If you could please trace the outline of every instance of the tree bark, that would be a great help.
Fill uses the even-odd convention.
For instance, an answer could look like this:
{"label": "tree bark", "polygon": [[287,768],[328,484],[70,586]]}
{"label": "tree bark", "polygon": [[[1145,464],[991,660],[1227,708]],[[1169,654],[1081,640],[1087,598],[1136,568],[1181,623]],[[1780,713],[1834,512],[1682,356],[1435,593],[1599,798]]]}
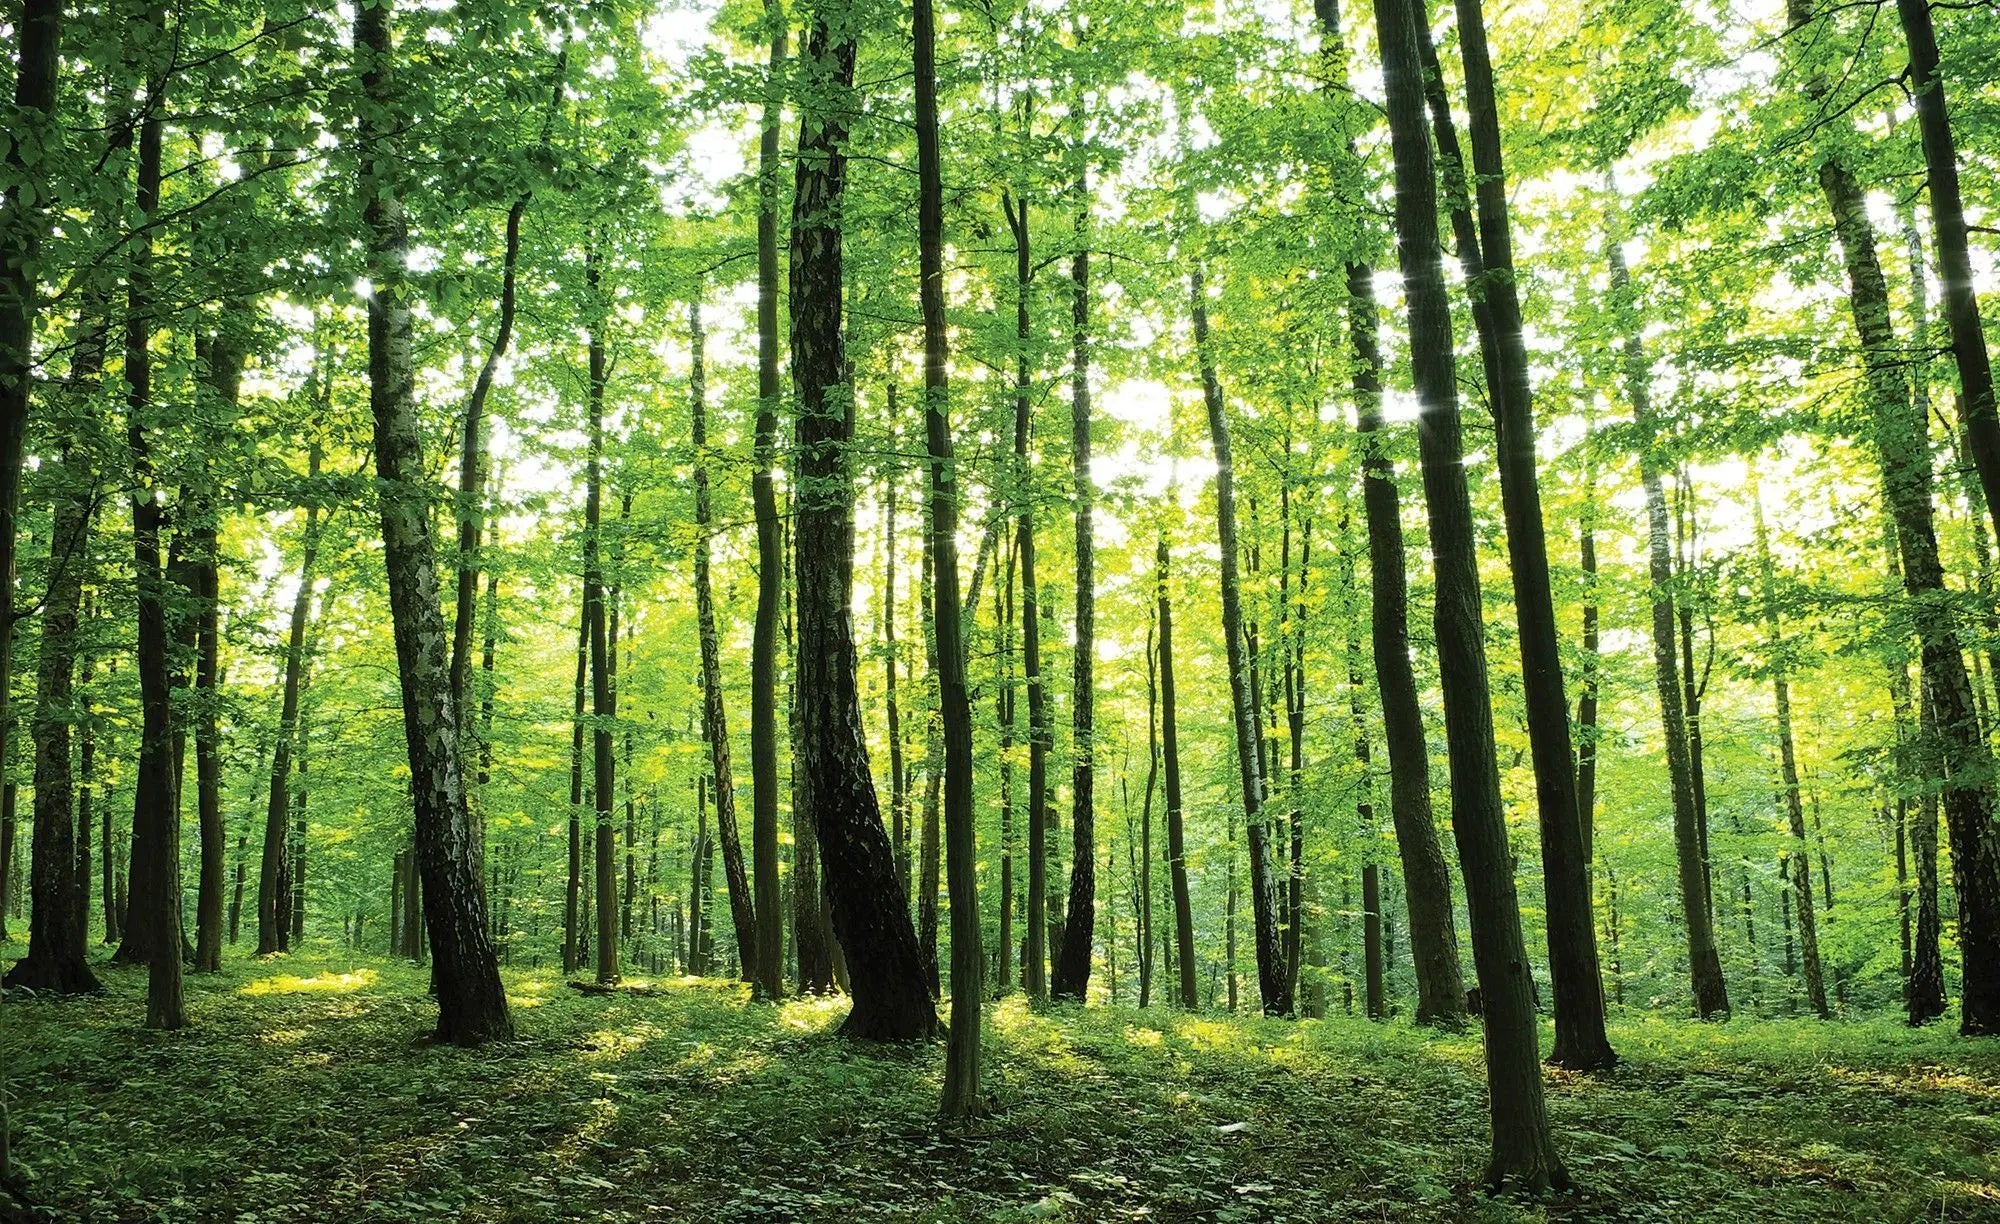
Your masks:
{"label": "tree bark", "polygon": [[902,1041],[932,1035],[938,1022],[924,979],[921,956],[870,774],[860,715],[851,620],[852,482],[848,459],[853,388],[842,325],[842,210],[846,179],[847,116],[853,103],[856,26],[843,0],[819,0],[799,72],[804,86],[791,235],[791,367],[796,388],[795,447],[798,480],[794,538],[798,633],[796,697],[802,730],[795,768],[807,775],[806,798],[818,835],[835,931],[844,953],[854,1005],[841,1030],[853,1038]]}
{"label": "tree bark", "polygon": [[1408,0],[1378,0],[1376,7],[1395,167],[1395,218],[1410,326],[1413,380],[1420,403],[1418,430],[1436,584],[1435,630],[1445,705],[1454,829],[1466,886],[1475,961],[1484,1015],[1492,1152],[1486,1183],[1535,1191],[1567,1185],[1568,1177],[1553,1141],[1544,1105],[1533,996],[1500,795],[1485,654],[1473,520],[1464,471],[1449,310],[1436,233],[1436,172],[1424,127],[1424,101],[1418,47],[1419,14]]}
{"label": "tree bark", "polygon": [[404,278],[409,236],[403,208],[389,178],[396,161],[390,138],[398,123],[390,24],[393,0],[356,10],[355,38],[364,102],[357,125],[361,200],[369,236],[368,342],[370,395],[387,572],[414,801],[417,858],[439,1007],[437,1039],[464,1046],[512,1036],[512,1026],[489,932],[470,836],[449,667],[450,638],[444,629],[414,387],[412,322]]}
{"label": "tree bark", "polygon": [[[258,956],[287,950],[290,927],[283,912],[291,870],[288,860],[291,762],[296,745],[304,661],[304,645],[321,534],[317,487],[312,487],[308,495],[298,585],[292,605],[284,663],[280,717],[272,754],[271,773],[257,895]],[[307,485],[316,486],[320,472],[321,450],[316,442],[309,449]],[[331,371],[322,369],[319,376],[330,385]]]}
{"label": "tree bark", "polygon": [[580,607],[572,695],[570,781],[567,830],[567,867],[565,881],[563,961],[565,974],[575,972],[584,962],[581,927],[583,863],[584,744],[585,740],[584,710],[588,686],[589,620],[587,612]]}
{"label": "tree bark", "polygon": [[1191,1012],[1200,1007],[1190,888],[1186,859],[1183,792],[1178,744],[1176,674],[1175,676],[1169,546],[1163,529],[1156,544],[1156,590],[1161,733],[1170,886],[1174,909],[1176,958],[1179,977],[1179,1004]]}

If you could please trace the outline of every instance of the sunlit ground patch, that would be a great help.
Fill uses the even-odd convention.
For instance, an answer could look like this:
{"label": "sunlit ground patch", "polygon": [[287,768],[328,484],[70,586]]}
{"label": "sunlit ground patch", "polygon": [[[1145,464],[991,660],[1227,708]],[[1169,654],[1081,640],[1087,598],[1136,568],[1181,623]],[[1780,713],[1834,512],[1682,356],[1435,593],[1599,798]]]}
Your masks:
{"label": "sunlit ground patch", "polygon": [[247,983],[238,989],[238,994],[250,997],[303,994],[347,994],[371,988],[379,982],[379,974],[371,968],[342,973],[327,973],[305,978],[292,975],[279,975],[256,979]]}

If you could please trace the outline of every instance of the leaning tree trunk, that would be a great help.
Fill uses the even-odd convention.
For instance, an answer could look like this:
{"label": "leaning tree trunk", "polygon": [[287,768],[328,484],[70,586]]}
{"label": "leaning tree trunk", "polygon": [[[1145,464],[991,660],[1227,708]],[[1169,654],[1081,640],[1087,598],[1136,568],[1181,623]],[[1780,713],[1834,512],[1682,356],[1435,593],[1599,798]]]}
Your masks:
{"label": "leaning tree trunk", "polygon": [[[1095,908],[1094,787],[1094,744],[1095,576],[1093,514],[1094,491],[1091,472],[1091,427],[1089,315],[1090,293],[1086,204],[1076,226],[1076,246],[1071,263],[1072,376],[1071,380],[1075,574],[1075,613],[1072,700],[1072,862],[1064,940],[1051,982],[1051,993],[1058,998],[1085,1000],[1092,961]],[[1087,179],[1081,194],[1088,201]]]}
{"label": "leaning tree trunk", "polygon": [[924,376],[934,594],[934,635],[943,741],[944,834],[951,937],[951,999],[941,1109],[944,1118],[965,1118],[981,1112],[980,1083],[984,955],[977,889],[976,816],[973,771],[973,735],[958,577],[957,529],[959,497],[949,416],[942,193],[935,63],[935,30],[932,0],[914,0],[914,68],[919,187],[920,306],[924,324]]}
{"label": "leaning tree trunk", "polygon": [[[1372,267],[1356,260],[1346,266],[1348,323],[1354,362],[1352,381],[1362,453],[1363,499],[1368,529],[1372,656],[1383,715],[1391,812],[1402,870],[1418,999],[1416,1017],[1420,1024],[1456,1025],[1463,1015],[1465,996],[1452,905],[1449,871],[1438,837],[1429,788],[1429,754],[1410,651],[1408,624],[1408,583],[1398,490],[1383,434],[1379,315]],[[1322,36],[1339,59],[1340,17],[1335,0],[1319,0]]]}
{"label": "leaning tree trunk", "polygon": [[[299,580],[292,607],[285,655],[280,717],[273,750],[257,897],[258,955],[285,951],[289,934],[281,912],[290,873],[288,858],[288,823],[291,765],[297,734],[306,631],[321,532],[317,483],[322,454],[316,442],[310,447],[307,479],[312,488],[306,510]],[[320,376],[330,382],[330,370]]]}
{"label": "leaning tree trunk", "polygon": [[930,1036],[938,1026],[906,897],[882,821],[863,739],[850,611],[853,527],[849,405],[853,386],[843,333],[841,208],[846,184],[847,116],[852,105],[857,29],[844,0],[821,0],[812,13],[810,33],[799,69],[804,89],[791,235],[791,366],[797,394],[794,435],[798,482],[794,543],[798,626],[796,695],[802,729],[795,769],[807,775],[806,796],[817,829],[834,927],[845,957],[854,1005],[841,1030],[854,1038],[901,1041]]}
{"label": "leaning tree trunk", "polygon": [[1784,856],[1787,884],[1792,889],[1798,924],[1798,943],[1808,999],[1820,1019],[1831,1019],[1818,945],[1811,880],[1792,719],[1792,705],[1781,615],[1777,604],[1775,571],[1754,463],[1750,480],[1761,602],[1769,653],[1779,741],[1781,781],[1792,841]]}
{"label": "leaning tree trunk", "polygon": [[1419,11],[1406,0],[1376,0],[1395,168],[1395,219],[1410,327],[1413,379],[1421,407],[1418,431],[1436,585],[1435,633],[1444,695],[1454,830],[1465,880],[1476,968],[1482,997],[1493,1153],[1485,1174],[1488,1185],[1538,1190],[1567,1184],[1567,1174],[1556,1152],[1544,1104],[1533,999],[1499,785],[1484,642],[1474,523],[1464,471],[1449,306],[1439,255],[1436,222],[1436,172],[1424,126],[1424,101],[1418,47]]}
{"label": "leaning tree trunk", "polygon": [[1456,0],[1476,188],[1477,245],[1463,250],[1475,296],[1482,298],[1491,322],[1480,338],[1499,377],[1489,385],[1497,436],[1496,446],[1518,631],[1528,731],[1536,781],[1556,1031],[1550,1062],[1576,1070],[1603,1069],[1617,1062],[1606,1033],[1588,870],[1575,791],[1575,766],[1538,483],[1535,423],[1524,332],[1517,292],[1494,75],[1488,53],[1482,0]]}
{"label": "leaning tree trunk", "polygon": [[709,493],[702,325],[698,301],[690,304],[693,363],[690,384],[692,439],[697,455],[694,478],[697,543],[693,560],[703,687],[703,724],[715,786],[715,814],[741,974],[766,998],[777,999],[783,994],[779,965],[760,963],[757,931],[761,922],[781,923],[775,908],[766,914],[755,909],[737,826],[733,775],[720,656],[720,646],[710,574],[710,539],[714,529]]}
{"label": "leaning tree trunk", "polygon": [[1656,685],[1661,711],[1673,808],[1677,866],[1695,1012],[1704,1019],[1726,1016],[1731,1009],[1715,943],[1686,730],[1676,642],[1676,618],[1672,587],[1673,572],[1667,510],[1661,483],[1661,467],[1658,451],[1662,429],[1651,404],[1650,374],[1638,334],[1631,282],[1620,243],[1608,242],[1612,291],[1625,317],[1624,354],[1626,389],[1635,417],[1641,473],[1648,511],[1652,626]]}
{"label": "leaning tree trunk", "polygon": [[1262,1007],[1267,1015],[1289,1015],[1293,1009],[1292,986],[1285,976],[1278,924],[1278,899],[1266,822],[1258,713],[1251,691],[1251,676],[1241,603],[1233,468],[1226,408],[1210,345],[1205,289],[1199,261],[1190,274],[1191,311],[1212,444],[1217,465],[1216,494],[1221,563],[1223,629],[1230,676],[1240,780],[1249,855],[1255,945]]}
{"label": "leaning tree trunk", "polygon": [[1843,164],[1831,159],[1822,162],[1817,176],[1833,216],[1850,284],[1850,302],[1867,369],[1866,393],[1889,509],[1894,517],[1905,590],[1919,643],[1925,696],[1935,728],[1945,823],[1950,836],[1963,970],[1961,1032],[1968,1036],[2000,1032],[2000,833],[1995,832],[1991,753],[1980,730],[1953,609],[1946,592],[1935,532],[1927,425],[1914,411],[1903,371],[1904,355],[1896,344],[1888,298],[1862,190]]}
{"label": "leaning tree trunk", "polygon": [[505,993],[501,985],[471,841],[449,666],[450,638],[443,623],[419,421],[414,400],[413,328],[404,277],[409,238],[402,204],[388,177],[396,163],[389,137],[398,125],[390,24],[393,0],[357,10],[355,36],[364,103],[357,125],[361,203],[369,235],[368,343],[370,395],[387,575],[414,803],[418,872],[434,965],[433,980],[439,1005],[438,1040],[465,1045],[513,1035]]}
{"label": "leaning tree trunk", "polygon": [[[70,762],[72,722],[77,716],[73,679],[77,649],[82,580],[88,554],[93,491],[72,448],[65,446],[60,470],[72,483],[54,507],[49,581],[42,609],[42,642],[34,717],[34,826],[29,949],[27,956],[6,972],[5,987],[55,995],[94,994],[102,988],[86,961],[87,906],[79,903],[78,892],[87,881],[88,861],[79,862]],[[83,815],[87,846],[88,811]]]}

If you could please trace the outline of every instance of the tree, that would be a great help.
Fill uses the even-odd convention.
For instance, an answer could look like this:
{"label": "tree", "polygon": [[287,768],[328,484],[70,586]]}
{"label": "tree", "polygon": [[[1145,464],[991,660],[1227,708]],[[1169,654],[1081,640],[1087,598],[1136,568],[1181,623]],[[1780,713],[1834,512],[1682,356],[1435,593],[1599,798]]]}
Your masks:
{"label": "tree", "polygon": [[392,0],[356,11],[355,42],[362,89],[356,134],[360,201],[367,227],[369,397],[373,422],[383,539],[415,814],[416,856],[439,1009],[437,1039],[466,1046],[513,1036],[507,1001],[502,988],[472,848],[449,668],[449,639],[443,626],[421,442],[413,397],[413,334],[404,270],[408,248],[407,220],[395,187],[393,133],[398,130],[391,31]]}
{"label": "tree", "polygon": [[[1095,566],[1091,461],[1090,322],[1090,267],[1087,235],[1088,205],[1079,213],[1071,262],[1072,334],[1071,393],[1075,571],[1075,637],[1072,694],[1072,866],[1064,940],[1051,985],[1052,995],[1084,1001],[1092,962],[1095,908],[1094,759]],[[1087,178],[1079,193],[1088,200]]]}
{"label": "tree", "polygon": [[[317,489],[311,488],[320,475],[321,454],[318,445],[310,447],[307,472],[308,492],[298,585],[293,601],[283,665],[283,699],[272,753],[271,776],[257,895],[258,955],[281,952],[288,949],[289,925],[283,912],[291,878],[288,850],[292,758],[298,736],[305,635],[309,618],[321,532]],[[322,387],[331,374],[321,371]]]}
{"label": "tree", "polygon": [[1483,1005],[1492,1151],[1485,1178],[1489,1185],[1538,1190],[1567,1185],[1567,1173],[1555,1149],[1543,1100],[1533,1003],[1500,796],[1486,666],[1470,499],[1465,480],[1448,308],[1436,234],[1436,176],[1425,128],[1416,7],[1401,0],[1378,0],[1376,7],[1395,168],[1395,220],[1409,321],[1413,380],[1419,401],[1418,434],[1436,584],[1435,631],[1445,704],[1453,821],[1470,912],[1474,957]]}
{"label": "tree", "polygon": [[791,367],[797,395],[794,430],[798,493],[793,523],[798,635],[796,693],[801,729],[794,769],[807,777],[806,804],[817,833],[835,932],[844,954],[854,1003],[841,1032],[867,1040],[908,1040],[931,1035],[937,1024],[905,895],[882,822],[862,736],[850,616],[853,522],[848,452],[853,385],[842,328],[843,300],[841,215],[847,172],[847,116],[853,100],[856,49],[854,19],[840,0],[822,0],[811,10],[810,29],[798,70],[803,86],[791,233]]}

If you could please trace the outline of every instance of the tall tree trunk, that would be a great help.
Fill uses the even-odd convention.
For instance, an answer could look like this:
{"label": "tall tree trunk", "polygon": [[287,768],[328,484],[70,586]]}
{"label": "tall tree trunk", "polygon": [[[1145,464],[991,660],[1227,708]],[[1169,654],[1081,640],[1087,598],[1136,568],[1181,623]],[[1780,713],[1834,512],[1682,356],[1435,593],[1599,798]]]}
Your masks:
{"label": "tall tree trunk", "polygon": [[[898,692],[898,675],[901,667],[896,635],[896,606],[899,597],[896,574],[899,470],[893,463],[886,465],[881,475],[883,506],[883,582],[879,625],[882,644],[890,789],[890,833],[897,873],[907,890],[910,885],[908,774],[906,770],[904,734]],[[888,413],[892,432],[900,429],[901,417],[897,409],[895,383],[887,385]]]}
{"label": "tall tree trunk", "polygon": [[1227,412],[1210,345],[1205,288],[1198,260],[1190,274],[1191,312],[1213,450],[1217,466],[1216,495],[1221,564],[1223,628],[1229,668],[1250,870],[1250,883],[1261,1005],[1267,1015],[1290,1015],[1293,1009],[1292,984],[1286,979],[1278,925],[1278,898],[1265,815],[1264,780],[1259,766],[1262,753],[1257,710],[1251,690],[1251,674],[1240,588],[1233,468]]}
{"label": "tall tree trunk", "polygon": [[1152,822],[1155,794],[1159,784],[1160,756],[1158,725],[1158,661],[1156,641],[1158,624],[1156,608],[1146,641],[1148,750],[1148,769],[1142,805],[1139,843],[1133,865],[1140,984],[1138,1004],[1141,1008],[1150,1006],[1154,973],[1154,932]]}
{"label": "tall tree trunk", "polygon": [[926,663],[927,710],[923,767],[925,786],[919,830],[917,901],[917,933],[925,964],[926,979],[934,998],[940,997],[939,936],[939,899],[941,879],[941,790],[945,765],[941,702],[937,689],[940,670],[934,603],[935,537],[931,503],[927,496],[924,513],[919,592],[919,619]]}
{"label": "tall tree trunk", "polygon": [[1567,1184],[1545,1111],[1533,1000],[1500,795],[1486,664],[1473,521],[1464,471],[1448,301],[1439,256],[1436,226],[1436,171],[1424,129],[1424,101],[1418,47],[1419,14],[1408,0],[1378,0],[1376,7],[1395,166],[1395,218],[1410,326],[1413,379],[1421,407],[1418,430],[1436,584],[1435,630],[1445,705],[1454,829],[1466,886],[1476,968],[1482,997],[1493,1153],[1485,1174],[1488,1185],[1538,1190]]}
{"label": "tall tree trunk", "polygon": [[[131,256],[125,342],[128,436],[136,476],[132,510],[136,589],[137,663],[141,693],[142,736],[135,790],[132,911],[125,945],[134,946],[133,929],[143,933],[138,943],[149,965],[147,1027],[171,1030],[185,1026],[179,896],[179,807],[170,675],[167,576],[161,564],[160,535],[166,512],[155,492],[156,481],[145,422],[152,412],[150,348],[153,334],[152,231],[143,225]],[[159,206],[162,130],[160,87],[157,80],[148,91],[148,110],[139,132],[136,204],[140,218],[151,218]]]}
{"label": "tall tree trunk", "polygon": [[1594,834],[1599,725],[1598,720],[1601,659],[1597,553],[1596,549],[1597,491],[1597,469],[1594,415],[1587,412],[1583,447],[1585,454],[1584,496],[1579,518],[1579,564],[1584,588],[1581,633],[1582,662],[1576,718],[1577,764],[1576,792],[1583,853],[1587,864],[1594,862]]}
{"label": "tall tree trunk", "polygon": [[1675,495],[1669,506],[1674,528],[1675,580],[1673,594],[1680,655],[1680,672],[1690,780],[1696,815],[1697,840],[1704,884],[1713,925],[1713,864],[1710,849],[1711,824],[1707,792],[1702,715],[1702,702],[1706,687],[1706,674],[1696,675],[1691,587],[1697,575],[1692,542],[1692,492],[1683,462],[1676,470]]}
{"label": "tall tree trunk", "polygon": [[1016,261],[1016,355],[1013,495],[1016,521],[1016,553],[1021,585],[1021,646],[1023,673],[1028,699],[1029,775],[1024,806],[1028,828],[1028,873],[1024,922],[1026,927],[1025,988],[1031,999],[1041,1000],[1048,994],[1047,898],[1047,756],[1052,736],[1041,667],[1040,640],[1041,616],[1036,566],[1034,505],[1030,485],[1032,477],[1028,458],[1032,427],[1032,378],[1030,297],[1032,272],[1028,201],[1002,197],[1014,238]]}
{"label": "tall tree trunk", "polygon": [[390,28],[393,0],[356,11],[355,40],[365,102],[357,126],[361,201],[370,237],[368,319],[369,378],[384,546],[414,800],[417,858],[439,1007],[437,1039],[464,1046],[513,1035],[506,997],[501,986],[470,834],[449,669],[450,640],[443,623],[414,389],[412,320],[403,276],[408,246],[407,222],[389,176],[396,164],[389,136],[398,126]]}
{"label": "tall tree trunk", "polygon": [[1071,374],[1075,584],[1075,635],[1072,694],[1072,861],[1064,942],[1050,988],[1053,996],[1085,1001],[1091,968],[1095,911],[1094,786],[1094,751],[1095,571],[1091,455],[1090,338],[1089,334],[1090,276],[1087,242],[1088,179],[1079,185],[1085,203],[1078,217],[1071,266],[1072,369]]}
{"label": "tall tree trunk", "polygon": [[[291,868],[288,862],[291,765],[297,737],[304,658],[304,647],[321,534],[317,486],[322,451],[316,442],[309,449],[307,480],[313,487],[307,504],[298,583],[292,606],[284,662],[280,717],[274,744],[257,897],[258,937],[257,954],[264,955],[286,950],[289,931],[283,915]],[[322,382],[330,386],[331,370],[320,370]]]}
{"label": "tall tree trunk", "polygon": [[[11,677],[17,523],[34,366],[34,333],[40,296],[38,285],[40,243],[50,223],[49,203],[55,197],[28,161],[38,151],[43,165],[59,165],[51,120],[56,106],[63,10],[62,0],[24,0],[13,28],[16,37],[14,111],[5,158],[10,184],[0,198],[0,678]],[[0,761],[7,761],[13,721],[8,709],[10,684],[0,683]],[[0,855],[0,875],[9,861]]]}
{"label": "tall tree trunk", "polygon": [[[1353,351],[1352,384],[1362,451],[1363,489],[1369,548],[1372,654],[1383,716],[1391,811],[1403,876],[1418,999],[1416,1017],[1420,1024],[1456,1025],[1463,1015],[1465,996],[1452,905],[1449,871],[1437,833],[1429,786],[1429,755],[1410,652],[1408,625],[1408,586],[1399,494],[1382,431],[1379,315],[1372,266],[1354,260],[1345,266],[1350,347]],[[1317,0],[1323,39],[1336,59],[1343,59],[1337,0]]]}
{"label": "tall tree trunk", "polygon": [[[1916,893],[1914,950],[1911,969],[1905,984],[1906,1022],[1913,1027],[1919,1027],[1943,1016],[1946,1006],[1941,949],[1941,913],[1938,872],[1938,828],[1939,806],[1937,789],[1927,784],[1917,808],[1917,817],[1909,832],[1910,857],[1915,861]],[[1928,690],[1920,700],[1920,735],[1927,745],[1934,742],[1939,730]]]}
{"label": "tall tree trunk", "polygon": [[1661,482],[1661,464],[1658,452],[1662,429],[1651,404],[1650,373],[1639,336],[1631,282],[1621,246],[1615,237],[1608,244],[1613,292],[1625,318],[1624,354],[1626,387],[1637,427],[1640,465],[1648,512],[1652,626],[1656,686],[1661,710],[1673,807],[1677,863],[1694,1007],[1703,1020],[1728,1015],[1729,1002],[1714,939],[1699,828],[1700,817],[1693,789],[1676,644],[1676,619],[1672,588],[1673,570],[1668,514]]}
{"label": "tall tree trunk", "polygon": [[[308,664],[302,693],[291,808],[292,842],[290,857],[292,864],[290,904],[288,909],[289,947],[298,947],[303,940],[306,911],[308,863],[306,854],[309,750],[311,730],[310,706],[311,670]],[[309,658],[314,647],[308,645]]]}
{"label": "tall tree trunk", "polygon": [[1821,1019],[1831,1019],[1818,946],[1805,825],[1792,722],[1792,709],[1786,650],[1776,592],[1775,571],[1754,459],[1750,482],[1763,618],[1765,626],[1779,737],[1781,782],[1792,841],[1783,857],[1787,883],[1792,890],[1798,921],[1798,941],[1809,1003]]}
{"label": "tall tree trunk", "polygon": [[913,24],[916,125],[919,178],[920,307],[924,325],[924,376],[934,594],[934,635],[943,741],[945,853],[951,929],[951,997],[941,1109],[944,1118],[965,1118],[984,1111],[980,1090],[984,956],[978,895],[972,721],[966,674],[965,622],[960,602],[957,544],[959,494],[950,424],[941,168],[935,58],[935,23],[932,0],[915,0]]}
{"label": "tall tree trunk", "polygon": [[1176,958],[1179,974],[1179,1004],[1191,1012],[1200,1007],[1190,888],[1186,857],[1183,792],[1178,745],[1177,702],[1170,579],[1170,555],[1166,534],[1162,529],[1156,545],[1156,616],[1159,629],[1158,652],[1160,699],[1160,721],[1165,795],[1169,876],[1174,909]]}
{"label": "tall tree trunk", "polygon": [[[752,490],[758,552],[758,597],[753,631],[751,695],[752,847],[755,910],[766,917],[764,952],[781,936],[776,897],[778,882],[777,638],[785,575],[774,479],[778,414],[782,396],[778,323],[779,271],[780,126],[783,106],[781,75],[787,53],[788,27],[781,6],[771,2],[764,12],[770,27],[769,74],[760,127],[757,232],[758,246],[758,407],[755,425]],[[823,992],[830,987],[830,972],[816,922],[799,920],[817,909],[816,851],[807,828],[794,838],[794,925],[801,991]],[[812,868],[810,876],[802,876],[802,867]]]}
{"label": "tall tree trunk", "polygon": [[1943,802],[1959,906],[1959,937],[1963,967],[1961,1033],[1972,1035],[2000,1032],[2000,835],[1993,827],[1992,753],[1979,730],[1953,609],[1946,598],[1933,521],[1931,464],[1926,425],[1913,410],[1892,325],[1888,298],[1862,191],[1845,166],[1831,159],[1822,162],[1817,176],[1833,216],[1849,279],[1851,305],[1867,368],[1866,388],[1889,509],[1894,516],[1905,590],[1920,646],[1925,695],[1936,729],[1937,775],[1945,779]]}
{"label": "tall tree trunk", "polygon": [[[587,349],[588,377],[588,442],[584,576],[584,618],[587,626],[592,713],[592,795],[594,814],[593,865],[596,979],[601,985],[620,981],[613,809],[616,781],[614,722],[616,713],[612,682],[604,563],[603,520],[604,410],[608,378],[606,335],[609,313],[602,287],[599,259],[594,242],[586,248],[586,281],[590,318]],[[698,397],[702,386],[699,352],[699,319],[696,315],[696,362],[690,384]],[[702,510],[704,477],[697,461],[697,508]],[[696,447],[702,444],[700,417],[696,415]],[[698,554],[698,577],[705,577]]]}
{"label": "tall tree trunk", "polygon": [[802,106],[791,236],[791,366],[797,393],[795,433],[799,494],[795,512],[794,551],[798,611],[797,698],[803,732],[795,768],[806,774],[808,808],[817,827],[834,927],[845,958],[854,1005],[841,1031],[861,1039],[903,1040],[929,1036],[937,1027],[917,941],[870,773],[861,723],[850,612],[853,529],[849,407],[853,385],[843,334],[841,205],[845,194],[847,115],[852,107],[856,28],[844,0],[818,0],[799,73],[808,103]]}
{"label": "tall tree trunk", "polygon": [[[782,975],[775,954],[767,963],[759,956],[759,922],[781,923],[775,908],[767,914],[755,909],[737,826],[732,766],[720,656],[720,648],[710,573],[710,542],[714,529],[709,493],[705,393],[704,336],[697,300],[689,308],[693,363],[690,384],[693,444],[697,453],[694,488],[698,540],[695,552],[695,585],[703,683],[703,723],[715,785],[716,833],[721,846],[730,909],[741,971],[765,999],[782,998]],[[607,801],[599,798],[601,810]]]}
{"label": "tall tree trunk", "polygon": [[1014,932],[1014,821],[1013,758],[1016,728],[1014,660],[1015,555],[1011,539],[1003,549],[1003,573],[995,585],[996,663],[996,721],[998,729],[999,803],[999,900],[997,966],[993,988],[997,997],[1011,993],[1016,987]]}
{"label": "tall tree trunk", "polygon": [[[1925,158],[1944,309],[1961,388],[1960,408],[1966,435],[1996,532],[2000,537],[2000,413],[1996,413],[1994,380],[1974,284],[1955,145],[1940,66],[1940,57],[1929,0],[1898,0],[1897,7],[1910,55],[1909,70]],[[2000,1024],[2000,1013],[1981,1020],[1982,1032]],[[2000,1009],[2000,996],[1990,1004]],[[1947,824],[1952,822],[1947,801]]]}
{"label": "tall tree trunk", "polygon": [[34,823],[29,952],[5,974],[6,987],[59,995],[97,993],[102,987],[86,961],[87,906],[79,904],[77,893],[87,879],[87,858],[80,863],[70,759],[73,722],[79,717],[74,683],[82,583],[87,561],[94,490],[72,447],[65,446],[60,468],[73,486],[58,496],[52,525],[50,571],[42,612],[42,640],[34,715]]}

